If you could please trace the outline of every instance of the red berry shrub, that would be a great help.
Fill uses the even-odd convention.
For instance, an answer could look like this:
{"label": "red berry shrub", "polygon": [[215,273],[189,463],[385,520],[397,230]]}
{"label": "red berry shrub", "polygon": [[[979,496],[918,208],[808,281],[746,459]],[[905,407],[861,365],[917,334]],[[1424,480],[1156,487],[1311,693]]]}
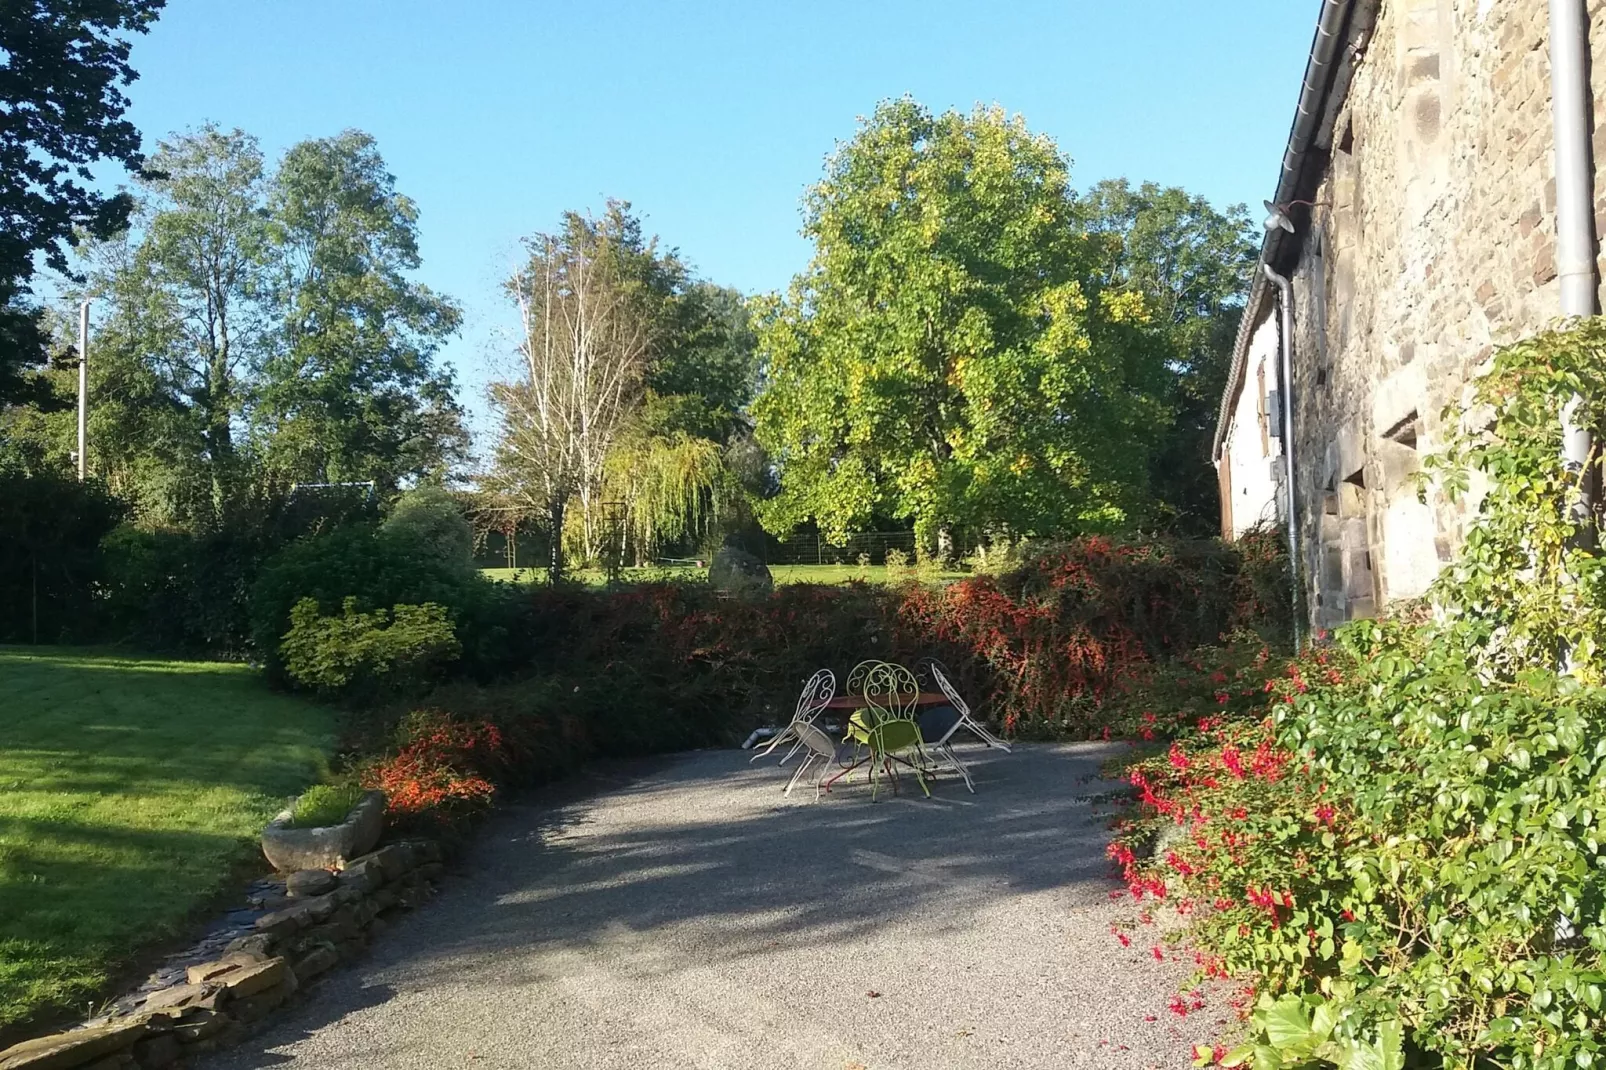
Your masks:
{"label": "red berry shrub", "polygon": [[[593,756],[627,756],[732,744],[756,727],[788,719],[801,681],[823,666],[845,675],[859,660],[876,657],[912,663],[926,655],[941,657],[978,715],[1000,723],[1008,733],[1045,738],[1167,738],[1227,709],[1217,695],[1229,690],[1231,703],[1270,654],[1250,625],[1278,626],[1258,596],[1259,542],[1240,549],[1213,543],[1158,542],[1137,547],[1096,537],[1053,547],[1007,575],[980,576],[943,586],[787,585],[753,601],[726,597],[702,584],[642,584],[615,590],[540,587],[519,593],[523,607],[506,627],[516,634],[501,646],[527,653],[493,666],[475,658],[462,677],[436,687],[367,772],[367,782],[390,792],[400,812],[457,815],[489,802],[493,783],[549,781]],[[1240,629],[1226,647],[1210,647],[1232,628]]]}

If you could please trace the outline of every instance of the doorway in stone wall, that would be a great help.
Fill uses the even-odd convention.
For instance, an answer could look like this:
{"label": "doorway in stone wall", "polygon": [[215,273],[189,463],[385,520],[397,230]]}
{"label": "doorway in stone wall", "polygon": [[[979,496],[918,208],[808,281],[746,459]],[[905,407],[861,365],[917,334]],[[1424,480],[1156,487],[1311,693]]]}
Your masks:
{"label": "doorway in stone wall", "polygon": [[1343,566],[1343,589],[1346,620],[1370,618],[1377,614],[1376,575],[1373,565],[1370,532],[1369,492],[1363,467],[1348,475],[1338,487],[1338,504],[1340,520],[1340,543]]}
{"label": "doorway in stone wall", "polygon": [[1318,522],[1319,552],[1315,622],[1319,628],[1331,629],[1351,620],[1375,616],[1377,611],[1376,574],[1373,563],[1369,508],[1370,492],[1367,487],[1363,467],[1340,480],[1334,475],[1329,478],[1322,494],[1322,513]]}

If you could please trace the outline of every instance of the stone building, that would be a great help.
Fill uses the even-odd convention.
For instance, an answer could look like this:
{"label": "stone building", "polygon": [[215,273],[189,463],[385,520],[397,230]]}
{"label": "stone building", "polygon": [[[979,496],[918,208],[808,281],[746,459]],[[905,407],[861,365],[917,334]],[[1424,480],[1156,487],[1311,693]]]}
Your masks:
{"label": "stone building", "polygon": [[[1462,507],[1434,497],[1421,504],[1411,477],[1460,408],[1468,382],[1496,348],[1545,328],[1564,314],[1598,309],[1598,217],[1606,223],[1606,182],[1594,176],[1593,160],[1606,154],[1606,0],[1325,0],[1268,226],[1261,267],[1249,293],[1215,440],[1224,536],[1233,538],[1259,523],[1287,524],[1287,439],[1292,442],[1293,512],[1306,617],[1317,628],[1372,614],[1388,601],[1421,594],[1458,546],[1467,521]],[[1282,383],[1284,332],[1293,390]],[[1553,69],[1563,81],[1553,111]]]}

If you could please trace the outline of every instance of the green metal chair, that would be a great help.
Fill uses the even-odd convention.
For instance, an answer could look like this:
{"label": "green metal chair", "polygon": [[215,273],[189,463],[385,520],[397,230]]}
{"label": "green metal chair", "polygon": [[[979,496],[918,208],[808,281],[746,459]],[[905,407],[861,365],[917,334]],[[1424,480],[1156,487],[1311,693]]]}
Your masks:
{"label": "green metal chair", "polygon": [[858,744],[868,749],[869,757],[866,763],[872,788],[872,800],[877,799],[880,779],[890,777],[897,788],[896,764],[908,765],[927,798],[931,797],[922,768],[927,762],[922,750],[922,740],[915,714],[918,708],[919,686],[913,674],[904,666],[881,662],[869,666],[863,677],[862,692],[866,706],[849,718],[847,735]]}

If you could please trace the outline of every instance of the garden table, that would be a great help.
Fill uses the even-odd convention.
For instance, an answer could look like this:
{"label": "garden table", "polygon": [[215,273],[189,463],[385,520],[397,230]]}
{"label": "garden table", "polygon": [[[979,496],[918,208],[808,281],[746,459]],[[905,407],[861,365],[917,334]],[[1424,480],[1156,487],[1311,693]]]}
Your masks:
{"label": "garden table", "polygon": [[[864,695],[843,694],[835,697],[825,704],[823,708],[834,709],[856,710],[868,707],[870,703]],[[917,706],[927,706],[947,704],[951,701],[943,692],[921,692],[910,701],[906,700],[903,704],[911,704]]]}

